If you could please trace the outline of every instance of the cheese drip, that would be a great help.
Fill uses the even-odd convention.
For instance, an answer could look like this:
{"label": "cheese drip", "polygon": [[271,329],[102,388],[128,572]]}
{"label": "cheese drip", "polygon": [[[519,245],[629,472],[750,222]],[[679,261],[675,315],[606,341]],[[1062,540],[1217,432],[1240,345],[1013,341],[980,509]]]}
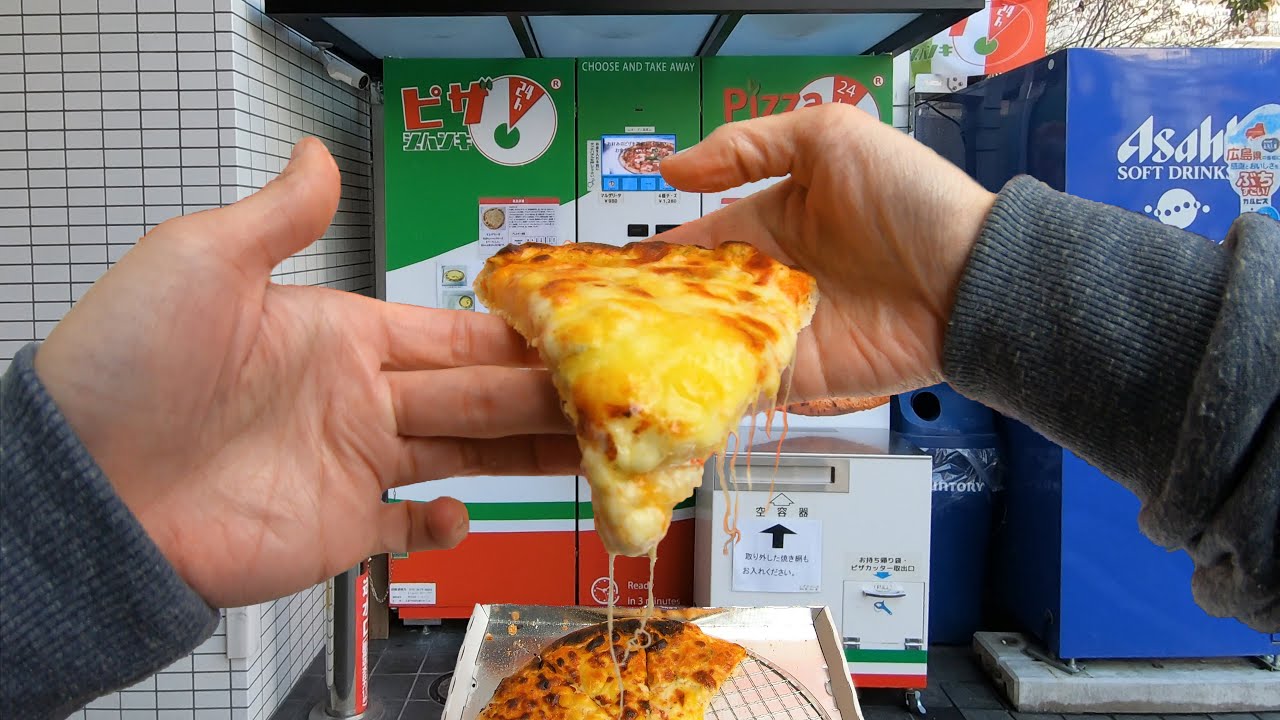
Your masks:
{"label": "cheese drip", "polygon": [[[783,427],[782,432],[777,442],[775,452],[775,462],[765,509],[766,514],[771,510],[775,493],[777,476],[780,464],[782,446],[786,439],[789,429],[788,414],[785,409],[789,402],[794,374],[794,357],[792,363],[783,371],[786,375],[782,405],[782,415]],[[772,404],[777,405],[776,401]]]}
{"label": "cheese drip", "polygon": [[614,628],[614,621],[616,598],[614,577],[616,553],[610,552],[608,556],[607,617],[607,640],[611,659],[612,659],[619,690],[619,716],[622,717],[625,701],[625,688],[621,670],[621,665],[616,654],[616,648],[613,642]]}
{"label": "cheese drip", "polygon": [[729,473],[728,484],[726,484],[723,472],[723,457],[721,471],[721,487],[723,491],[725,500],[725,512],[723,522],[723,527],[728,537],[723,548],[723,555],[729,555],[730,547],[742,536],[737,526],[737,513],[734,507],[733,498],[730,494],[728,485],[732,484],[736,490],[737,485],[736,478],[736,462],[738,454],[740,439],[736,431],[730,434],[733,440],[733,452],[729,459]]}
{"label": "cheese drip", "polygon": [[623,716],[625,705],[625,685],[621,671],[621,666],[627,664],[632,653],[649,647],[652,642],[652,636],[647,630],[647,624],[654,616],[656,611],[654,589],[655,571],[658,554],[656,545],[649,553],[649,573],[647,602],[638,629],[626,643],[622,660],[617,659],[616,646],[613,641],[616,598],[618,596],[613,592],[616,554],[609,552],[607,618],[607,635],[610,653],[619,689],[619,715]]}

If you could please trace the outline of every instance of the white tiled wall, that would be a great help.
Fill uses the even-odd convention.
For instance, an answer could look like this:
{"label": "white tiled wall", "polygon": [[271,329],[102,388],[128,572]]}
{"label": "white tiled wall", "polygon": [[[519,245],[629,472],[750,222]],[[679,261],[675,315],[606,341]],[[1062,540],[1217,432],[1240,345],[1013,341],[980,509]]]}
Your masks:
{"label": "white tiled wall", "polygon": [[266,720],[287,696],[294,683],[310,663],[318,657],[324,646],[325,587],[321,585],[308,591],[260,606],[262,629],[260,649],[249,662],[233,661],[233,679],[241,677],[242,664],[247,691],[243,699],[239,696],[232,697],[236,708],[245,708],[247,720]]}
{"label": "white tiled wall", "polygon": [[277,282],[330,286],[363,293],[373,293],[370,118],[367,95],[328,78],[305,41],[260,13],[261,0],[0,0],[0,370],[24,343],[43,339],[76,299],[145,232],[167,218],[233,201],[260,187],[284,166],[293,142],[306,133],[325,139],[343,174],[344,198],[327,236],[276,269]]}
{"label": "white tiled wall", "polygon": [[228,659],[227,621],[225,613],[214,635],[192,654],[135,686],[96,700],[71,718],[90,720],[266,720],[285,699],[293,684],[311,662],[320,655],[324,644],[324,584],[306,591],[253,608],[260,618],[261,632],[257,646],[247,659]]}
{"label": "white tiled wall", "polygon": [[[276,282],[327,286],[369,294],[373,293],[370,110],[367,95],[328,79],[306,42],[261,14],[261,0],[0,0],[0,371],[25,343],[42,339],[78,298],[150,228],[170,217],[234,201],[260,187],[284,167],[293,143],[305,134],[323,138],[344,174],[340,210],[325,237],[275,270]],[[134,687],[98,700],[74,717],[90,720],[264,720],[323,646],[324,590],[322,586],[260,607],[261,637],[257,652],[245,660],[228,660],[225,615],[217,634],[191,656]]]}

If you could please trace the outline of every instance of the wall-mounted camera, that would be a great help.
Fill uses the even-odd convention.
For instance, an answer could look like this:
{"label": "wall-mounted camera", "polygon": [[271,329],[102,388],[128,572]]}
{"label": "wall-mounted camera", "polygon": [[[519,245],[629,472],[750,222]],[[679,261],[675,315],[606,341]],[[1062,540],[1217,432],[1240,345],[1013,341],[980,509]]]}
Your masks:
{"label": "wall-mounted camera", "polygon": [[370,78],[367,74],[328,51],[333,45],[327,42],[314,42],[313,44],[320,52],[320,59],[327,74],[333,79],[360,90],[366,90],[370,84]]}

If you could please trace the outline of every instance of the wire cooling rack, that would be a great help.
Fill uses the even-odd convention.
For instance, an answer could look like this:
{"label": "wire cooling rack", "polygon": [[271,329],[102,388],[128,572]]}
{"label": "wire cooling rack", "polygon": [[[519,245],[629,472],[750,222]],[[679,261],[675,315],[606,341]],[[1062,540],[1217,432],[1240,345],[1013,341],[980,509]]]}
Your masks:
{"label": "wire cooling rack", "polygon": [[764,659],[749,653],[747,657],[724,684],[708,708],[707,716],[716,720],[830,720],[829,716],[809,693],[789,675]]}

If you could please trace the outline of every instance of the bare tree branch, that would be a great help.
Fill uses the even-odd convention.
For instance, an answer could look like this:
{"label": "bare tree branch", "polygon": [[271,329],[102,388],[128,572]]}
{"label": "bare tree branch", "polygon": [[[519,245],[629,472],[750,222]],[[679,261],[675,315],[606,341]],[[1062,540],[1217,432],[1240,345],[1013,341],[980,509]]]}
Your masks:
{"label": "bare tree branch", "polygon": [[1048,27],[1047,52],[1069,47],[1131,47],[1174,46],[1195,47],[1216,45],[1231,39],[1255,36],[1266,31],[1268,6],[1272,0],[1050,0],[1047,22]]}

